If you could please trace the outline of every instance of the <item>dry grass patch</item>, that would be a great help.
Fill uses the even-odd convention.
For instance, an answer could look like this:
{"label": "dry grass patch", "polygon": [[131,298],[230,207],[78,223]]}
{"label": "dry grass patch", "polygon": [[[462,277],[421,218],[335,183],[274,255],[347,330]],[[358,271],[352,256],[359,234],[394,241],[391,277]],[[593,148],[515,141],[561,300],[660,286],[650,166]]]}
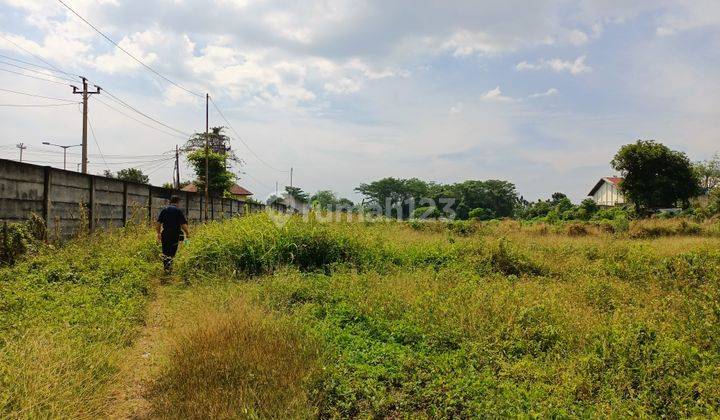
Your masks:
{"label": "dry grass patch", "polygon": [[240,417],[285,418],[311,417],[313,412],[305,392],[306,382],[318,366],[319,351],[315,341],[309,338],[300,325],[252,306],[243,300],[239,299],[229,302],[227,312],[214,309],[194,314],[199,317],[179,331],[169,350],[168,364],[150,395],[153,407],[151,418],[236,418]]}

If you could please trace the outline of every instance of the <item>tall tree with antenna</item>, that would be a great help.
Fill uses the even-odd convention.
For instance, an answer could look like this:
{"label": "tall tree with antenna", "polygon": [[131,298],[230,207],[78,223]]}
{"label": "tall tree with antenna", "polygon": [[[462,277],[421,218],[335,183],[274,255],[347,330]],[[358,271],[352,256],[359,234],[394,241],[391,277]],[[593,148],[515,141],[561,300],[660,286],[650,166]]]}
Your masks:
{"label": "tall tree with antenna", "polygon": [[206,133],[196,133],[190,138],[186,144],[185,149],[190,152],[187,156],[188,161],[192,167],[196,175],[196,184],[199,190],[205,190],[206,168],[206,162],[209,182],[207,185],[209,192],[214,195],[223,195],[232,185],[235,179],[234,174],[228,170],[228,160],[235,160],[235,157],[230,148],[230,138],[223,133],[224,127],[212,127],[208,135],[208,142],[209,148],[207,155],[205,149]]}

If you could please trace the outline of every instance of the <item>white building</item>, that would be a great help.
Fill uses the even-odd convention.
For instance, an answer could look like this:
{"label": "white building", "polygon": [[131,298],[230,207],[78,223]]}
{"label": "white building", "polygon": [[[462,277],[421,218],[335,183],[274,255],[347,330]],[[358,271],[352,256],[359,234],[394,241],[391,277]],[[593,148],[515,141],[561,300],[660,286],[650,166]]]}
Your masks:
{"label": "white building", "polygon": [[600,179],[588,194],[599,206],[612,206],[625,204],[625,200],[619,188],[619,184],[623,181],[623,178],[617,177],[605,177]]}

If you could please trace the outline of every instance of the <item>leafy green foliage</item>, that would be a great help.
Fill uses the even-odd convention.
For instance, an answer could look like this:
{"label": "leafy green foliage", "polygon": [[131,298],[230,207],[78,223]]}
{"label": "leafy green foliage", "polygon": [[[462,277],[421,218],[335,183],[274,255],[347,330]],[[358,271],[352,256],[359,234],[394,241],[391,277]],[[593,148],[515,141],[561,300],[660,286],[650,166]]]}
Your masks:
{"label": "leafy green foliage", "polygon": [[354,209],[354,203],[350,200],[346,198],[339,198],[332,190],[320,190],[313,195],[310,199],[312,206],[317,209],[324,210],[342,211],[346,212]]}
{"label": "leafy green foliage", "polygon": [[468,217],[471,219],[480,220],[490,220],[495,218],[495,214],[492,210],[484,208],[475,208],[468,213]]}
{"label": "leafy green foliage", "polygon": [[[211,151],[207,154],[209,170],[208,170],[210,182],[208,187],[209,191],[212,195],[223,195],[233,184],[235,177],[233,173],[227,169],[227,155]],[[205,187],[205,163],[206,155],[204,149],[200,149],[190,153],[186,157],[196,175],[196,184],[199,191],[203,191]]]}
{"label": "leafy green foliage", "polygon": [[9,224],[7,223],[0,225],[0,266],[5,265],[12,265],[23,256],[35,254],[43,248],[43,242],[46,232],[46,228],[43,220],[38,215],[33,215],[27,222]]}
{"label": "leafy green foliage", "polygon": [[412,216],[413,219],[433,219],[440,218],[441,214],[437,207],[432,206],[430,207],[420,207],[414,210]]}
{"label": "leafy green foliage", "polygon": [[685,153],[671,150],[662,144],[651,141],[639,140],[635,143],[622,146],[611,162],[613,168],[623,173],[624,179],[619,187],[627,199],[631,201],[641,213],[645,213],[654,208],[665,207],[673,207],[679,203],[687,206],[690,198],[700,193],[700,187],[698,177]]}
{"label": "leafy green foliage", "polygon": [[294,187],[286,186],[285,189],[287,193],[301,203],[307,203],[311,200],[310,199],[309,195],[300,188],[298,187]]}
{"label": "leafy green foliage", "polygon": [[150,181],[147,175],[143,174],[142,170],[135,168],[129,168],[125,169],[122,169],[117,172],[116,177],[118,179],[124,181],[134,182],[144,184],[149,184]]}
{"label": "leafy green foliage", "polygon": [[[444,213],[447,205],[454,212],[454,216],[460,219],[468,219],[470,210],[477,208],[484,208],[490,211],[497,217],[512,217],[518,199],[514,184],[505,181],[495,180],[480,181],[470,180],[459,183],[447,185],[428,182],[415,178],[405,179],[385,178],[368,184],[362,184],[354,190],[365,196],[371,204],[378,206],[382,209],[383,214],[396,218],[399,214],[404,218],[413,217],[410,213],[411,201],[417,206],[426,207],[432,203]],[[451,205],[447,200],[454,200]],[[428,198],[433,202],[425,202]],[[441,214],[446,217],[451,214]]]}

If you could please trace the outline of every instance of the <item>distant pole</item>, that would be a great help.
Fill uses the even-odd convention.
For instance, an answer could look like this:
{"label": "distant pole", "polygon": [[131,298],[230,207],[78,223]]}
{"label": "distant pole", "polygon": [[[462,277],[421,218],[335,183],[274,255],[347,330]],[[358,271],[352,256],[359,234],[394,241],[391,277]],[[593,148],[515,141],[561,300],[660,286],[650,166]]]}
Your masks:
{"label": "distant pole", "polygon": [[27,146],[23,145],[25,144],[21,142],[21,143],[16,144],[16,146],[19,150],[20,155],[19,158],[20,163],[22,163],[23,150],[27,149]]}
{"label": "distant pole", "polygon": [[293,187],[293,167],[291,167],[290,170],[290,187]]}
{"label": "distant pole", "polygon": [[175,170],[176,174],[175,185],[176,189],[180,190],[180,182],[179,161],[179,147],[180,146],[176,145],[175,162]]}
{"label": "distant pole", "polygon": [[42,143],[43,145],[47,145],[59,147],[63,149],[63,169],[66,170],[67,158],[67,149],[73,147],[77,147],[82,146],[81,144],[71,145],[60,145],[52,143],[48,141],[43,141]]}
{"label": "distant pole", "polygon": [[275,193],[276,191],[276,197],[278,194],[278,183],[276,180],[275,185],[276,183],[275,187],[276,185],[276,189]]}
{"label": "distant pole", "polygon": [[208,217],[209,186],[209,95],[210,94],[206,93],[206,120],[205,129],[206,127],[205,136],[205,189],[204,193],[205,193],[204,207],[205,221]]}
{"label": "distant pole", "polygon": [[83,117],[82,140],[82,173],[87,174],[88,152],[87,134],[88,116],[88,99],[91,94],[100,94],[101,88],[96,85],[96,91],[92,92],[88,92],[88,82],[85,77],[81,77],[83,85],[82,91],[75,86],[73,86],[73,94],[81,94],[83,102]]}

